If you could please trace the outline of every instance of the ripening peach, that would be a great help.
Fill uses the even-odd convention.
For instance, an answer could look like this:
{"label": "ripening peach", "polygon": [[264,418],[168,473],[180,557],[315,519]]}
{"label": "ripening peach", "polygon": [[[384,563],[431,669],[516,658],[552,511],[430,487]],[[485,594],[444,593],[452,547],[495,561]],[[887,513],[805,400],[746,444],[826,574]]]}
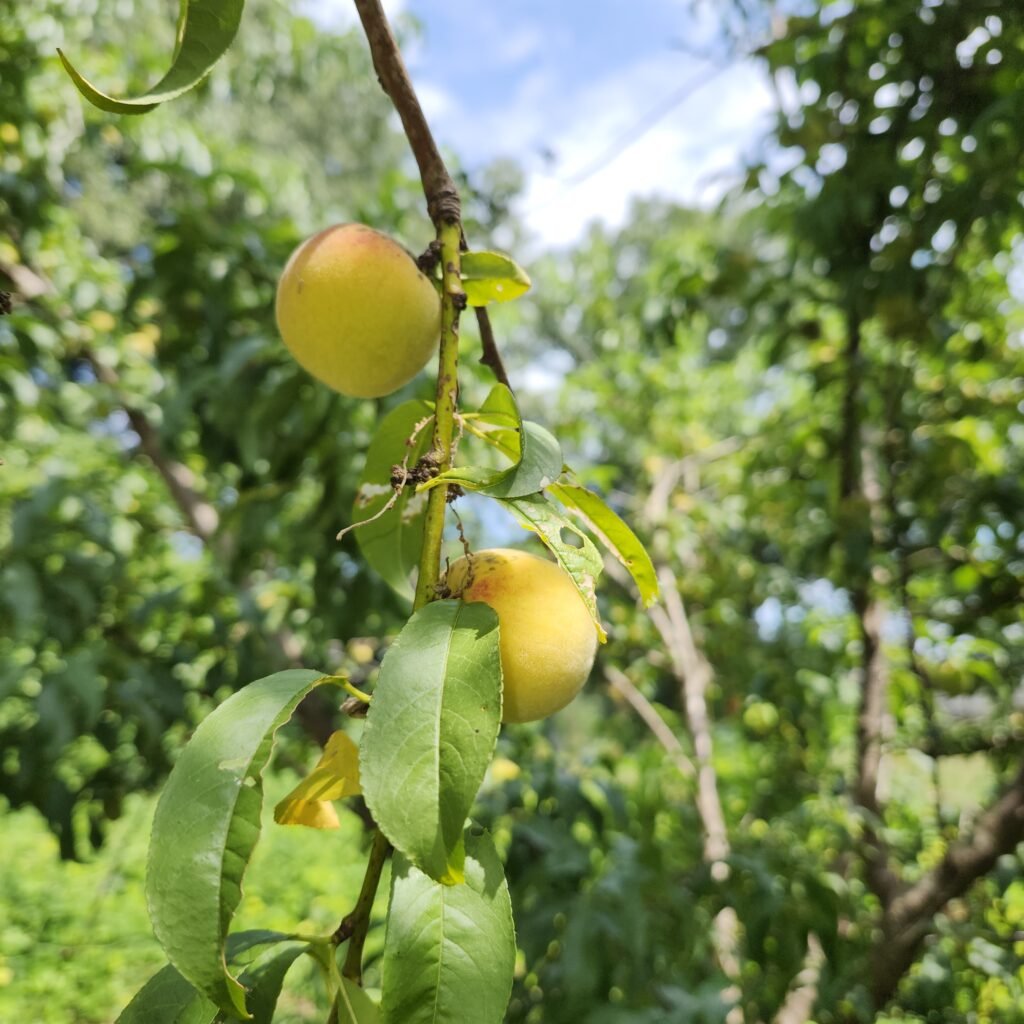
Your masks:
{"label": "ripening peach", "polygon": [[481,601],[491,606],[498,615],[503,683],[503,722],[524,722],[543,718],[565,707],[579,693],[591,670],[597,648],[597,635],[591,616],[567,573],[553,562],[519,550],[493,548],[460,559],[451,566],[445,579],[449,592],[467,602]]}
{"label": "ripening peach", "polygon": [[283,340],[297,361],[315,377],[339,392],[353,397],[372,398],[388,395],[409,381],[422,369],[437,347],[440,331],[440,298],[435,288],[404,249],[390,238],[362,224],[343,224],[326,229],[300,245],[291,256],[278,283],[275,314]]}

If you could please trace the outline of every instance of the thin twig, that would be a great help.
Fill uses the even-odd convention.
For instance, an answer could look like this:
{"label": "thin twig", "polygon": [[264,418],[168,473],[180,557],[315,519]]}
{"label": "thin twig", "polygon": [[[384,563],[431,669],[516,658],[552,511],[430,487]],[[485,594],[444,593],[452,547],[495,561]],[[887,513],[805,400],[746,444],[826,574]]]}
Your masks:
{"label": "thin twig", "polygon": [[360,893],[353,911],[342,920],[332,937],[336,946],[347,940],[349,944],[342,974],[360,985],[361,977],[362,954],[371,913],[383,866],[391,850],[391,845],[378,829],[374,834],[367,866]]}
{"label": "thin twig", "polygon": [[809,932],[807,940],[807,950],[802,969],[794,978],[785,998],[774,1019],[774,1024],[805,1024],[811,1019],[818,992],[821,971],[825,961],[825,953],[815,932]]}
{"label": "thin twig", "polygon": [[461,215],[459,195],[453,179],[444,162],[416,94],[380,0],[354,0],[370,50],[374,68],[381,86],[392,102],[399,116],[418,167],[430,217],[435,226],[443,222],[457,223]]}
{"label": "thin twig", "polygon": [[680,772],[684,777],[693,778],[697,773],[693,763],[685,753],[681,743],[675,734],[659,715],[653,706],[631,681],[626,674],[614,666],[608,664],[604,671],[609,684],[624,697],[670,756]]}
{"label": "thin twig", "polygon": [[696,645],[679,591],[675,574],[668,568],[663,566],[657,571],[664,607],[655,606],[650,609],[651,618],[662,637],[679,681],[687,720],[693,738],[698,772],[698,809],[705,829],[705,856],[717,881],[722,881],[729,875],[726,860],[730,850],[713,761],[713,746],[706,701],[706,691],[713,677],[711,666]]}
{"label": "thin twig", "polygon": [[479,362],[491,369],[498,381],[511,389],[511,385],[498,348],[488,312],[485,307],[476,307],[475,312],[481,340],[482,352]]}

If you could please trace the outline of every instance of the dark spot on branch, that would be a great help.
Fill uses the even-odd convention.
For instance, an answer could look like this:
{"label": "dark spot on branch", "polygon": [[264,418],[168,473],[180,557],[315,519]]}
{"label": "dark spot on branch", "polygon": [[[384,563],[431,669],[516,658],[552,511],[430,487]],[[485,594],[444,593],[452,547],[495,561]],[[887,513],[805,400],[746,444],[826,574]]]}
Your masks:
{"label": "dark spot on branch", "polygon": [[10,315],[13,311],[13,307],[11,293],[4,291],[0,291],[0,315]]}
{"label": "dark spot on branch", "polygon": [[429,277],[433,275],[441,259],[441,245],[438,239],[434,239],[427,247],[421,255],[416,258],[417,265],[422,272]]}

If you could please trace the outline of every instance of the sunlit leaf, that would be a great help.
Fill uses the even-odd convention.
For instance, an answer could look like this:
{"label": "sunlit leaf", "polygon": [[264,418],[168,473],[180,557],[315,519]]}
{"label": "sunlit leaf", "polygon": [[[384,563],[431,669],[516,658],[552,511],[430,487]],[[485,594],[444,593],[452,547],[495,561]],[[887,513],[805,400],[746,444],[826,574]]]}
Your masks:
{"label": "sunlit leaf", "polygon": [[502,867],[490,837],[468,829],[465,836],[465,885],[444,886],[420,871],[405,857],[396,853],[383,961],[383,1024],[501,1024],[510,996],[516,951],[510,898]]}
{"label": "sunlit leaf", "polygon": [[242,878],[260,833],[263,796],[262,774],[271,754],[276,731],[287,721],[302,698],[319,683],[329,678],[311,670],[288,670],[254,682],[227,699],[200,724],[172,770],[157,807],[152,828],[147,879],[147,896],[154,930],[169,959],[185,978],[226,1012],[246,1014],[245,991],[225,965],[224,950],[229,924],[241,898]]}
{"label": "sunlit leaf", "polygon": [[501,681],[497,615],[485,604],[445,600],[427,605],[410,619],[383,659],[361,743],[360,766],[365,799],[379,827],[392,844],[432,878],[453,883],[462,880],[462,836],[466,818],[487,769],[497,737],[501,713]]}
{"label": "sunlit leaf", "polygon": [[[603,568],[601,556],[588,536],[541,492],[516,499],[500,499],[525,529],[535,532],[569,575],[592,617],[602,643],[608,638],[600,620],[596,599],[596,584]],[[567,542],[563,537],[564,530],[580,540],[579,546]]]}
{"label": "sunlit leaf", "polygon": [[[517,404],[510,390],[505,385],[499,384],[493,388],[479,411],[466,421],[474,426],[472,432],[491,444],[512,461],[512,465],[503,469],[477,466],[455,467],[422,484],[419,489],[425,490],[442,483],[459,485],[465,489],[496,497],[519,497],[537,492],[556,479],[563,469],[561,450],[557,440],[546,429],[535,423],[522,421]],[[481,423],[497,428],[491,430],[481,429]]]}
{"label": "sunlit leaf", "polygon": [[609,552],[623,564],[637,584],[643,604],[647,606],[657,599],[659,588],[655,569],[647,551],[628,525],[595,493],[579,485],[570,483],[557,483],[548,487],[549,492],[578,516]]}
{"label": "sunlit leaf", "polygon": [[488,251],[464,252],[461,257],[461,274],[463,287],[470,306],[485,306],[493,302],[506,302],[521,296],[531,287],[531,281],[526,272],[509,257],[500,253]]}
{"label": "sunlit leaf", "polygon": [[380,1024],[380,1011],[378,1006],[362,988],[347,978],[342,978],[337,998],[327,1024]]}
{"label": "sunlit leaf", "polygon": [[138,97],[117,98],[102,91],[80,74],[61,50],[57,51],[66,70],[83,96],[95,106],[108,112],[124,114],[141,114],[192,89],[202,81],[229,47],[238,30],[245,0],[181,0],[173,63],[166,75],[150,89]]}

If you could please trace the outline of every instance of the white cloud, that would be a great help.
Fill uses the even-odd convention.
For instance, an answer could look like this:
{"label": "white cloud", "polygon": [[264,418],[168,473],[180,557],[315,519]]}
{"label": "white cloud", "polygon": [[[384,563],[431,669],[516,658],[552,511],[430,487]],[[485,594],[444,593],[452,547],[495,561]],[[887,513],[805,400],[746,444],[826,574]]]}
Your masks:
{"label": "white cloud", "polygon": [[[718,200],[742,168],[744,157],[759,136],[772,101],[765,77],[750,63],[739,64],[708,81],[638,137],[629,133],[662,98],[670,95],[686,78],[678,73],[681,62],[676,57],[674,68],[646,66],[623,70],[585,90],[547,133],[560,159],[555,171],[533,167],[521,210],[523,218],[544,244],[563,245],[577,240],[591,221],[600,220],[613,227],[623,224],[634,197],[655,195],[703,205]],[[618,153],[608,151],[617,138],[625,141]]]}
{"label": "white cloud", "polygon": [[[439,142],[472,168],[504,155],[517,160],[527,173],[527,189],[519,211],[542,245],[567,245],[580,238],[589,223],[598,219],[614,227],[623,224],[634,197],[655,195],[688,203],[715,202],[741,171],[744,158],[764,130],[773,99],[765,73],[751,61],[738,62],[716,74],[692,55],[657,43],[641,59],[583,75],[575,68],[566,19],[518,20],[472,0],[447,0],[446,15],[466,19],[471,48],[465,62],[480,78],[478,88],[449,78],[432,36],[429,4],[384,0],[391,17],[409,11],[425,18],[427,36],[414,38],[405,55],[424,108]],[[715,49],[717,19],[707,13],[682,24],[689,44],[699,49]],[[336,18],[346,25],[355,21],[353,0],[302,0],[321,23]],[[653,123],[646,116],[702,76],[701,66],[706,67],[706,81]],[[608,153],[617,140],[629,140],[617,153]],[[674,8],[681,0],[659,0]]]}

